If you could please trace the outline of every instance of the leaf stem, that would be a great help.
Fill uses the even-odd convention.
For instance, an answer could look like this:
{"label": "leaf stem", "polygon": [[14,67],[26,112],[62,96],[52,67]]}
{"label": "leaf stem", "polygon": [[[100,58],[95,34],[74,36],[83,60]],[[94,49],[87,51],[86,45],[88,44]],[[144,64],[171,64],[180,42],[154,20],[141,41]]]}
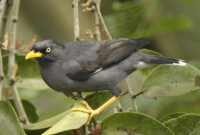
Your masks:
{"label": "leaf stem", "polygon": [[[2,94],[2,90],[3,80],[5,76],[4,77],[3,68],[2,56],[1,51],[1,45],[0,47],[0,102],[1,100]],[[3,13],[5,6],[6,0],[2,0],[0,4],[0,23],[1,27],[3,27],[2,23],[3,19]],[[1,33],[2,35],[4,34],[2,33]],[[2,41],[1,42],[2,44]]]}
{"label": "leaf stem", "polygon": [[[93,29],[94,37],[95,41],[101,41],[100,30],[99,15],[98,17],[97,11],[94,5],[91,7],[94,9],[93,14]],[[92,0],[97,4],[95,5],[99,7],[97,8],[100,8],[100,4],[101,0]]]}
{"label": "leaf stem", "polygon": [[103,28],[103,30],[108,38],[109,39],[111,40],[112,38],[108,30],[103,18],[100,10],[100,6],[97,5],[99,5],[101,0],[96,0],[99,2],[95,4],[95,7],[100,20],[101,24]]}
{"label": "leaf stem", "polygon": [[73,0],[72,6],[74,14],[74,41],[79,40],[80,40],[79,24],[79,19],[78,8],[79,0]]}
{"label": "leaf stem", "polygon": [[135,99],[136,98],[133,98],[134,95],[131,88],[127,78],[125,80],[126,85],[128,89],[128,91],[131,96],[131,97],[135,111],[135,112],[139,112],[138,109]]}
{"label": "leaf stem", "polygon": [[8,79],[8,83],[12,92],[14,99],[15,105],[20,118],[24,118],[26,119],[25,124],[29,124],[29,122],[27,116],[25,112],[20,98],[19,95],[18,91],[15,84],[15,74],[14,76],[15,68],[15,52],[16,54],[15,50],[16,34],[17,25],[18,13],[20,2],[20,0],[14,0],[13,3],[11,12],[10,23],[9,40],[8,50],[9,52],[9,59],[8,76],[7,74]]}

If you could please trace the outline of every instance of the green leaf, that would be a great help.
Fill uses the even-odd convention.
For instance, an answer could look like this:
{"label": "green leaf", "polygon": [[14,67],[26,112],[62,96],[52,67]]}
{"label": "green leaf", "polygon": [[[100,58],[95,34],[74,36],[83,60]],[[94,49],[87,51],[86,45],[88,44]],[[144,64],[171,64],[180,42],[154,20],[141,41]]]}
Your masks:
{"label": "green leaf", "polygon": [[71,112],[71,110],[69,110],[67,111],[62,113],[58,115],[43,121],[36,123],[28,125],[24,125],[23,127],[26,133],[31,134],[41,134],[49,128],[53,126],[54,125],[64,117],[68,114],[72,113]]}
{"label": "green leaf", "polygon": [[[25,60],[25,56],[16,55],[16,61],[18,65],[18,68],[16,76],[20,76],[22,81],[17,81],[16,84],[17,88],[22,89],[42,90],[49,88],[46,84],[41,77],[38,64],[36,60],[32,59],[28,60]],[[8,56],[4,56],[6,57],[3,57],[4,71],[4,73],[7,73],[8,65]],[[7,88],[10,86],[8,86],[6,78],[4,79],[3,88]]]}
{"label": "green leaf", "polygon": [[[93,96],[95,97],[91,97],[93,98],[87,100],[88,104],[94,109],[96,109],[102,105],[102,104],[106,102],[112,97],[114,96],[108,91],[99,91],[101,92],[96,92],[98,93]],[[117,105],[119,101],[118,100],[116,101],[110,105],[99,114],[94,117],[96,121],[97,120],[101,120],[107,116],[114,113],[113,109],[114,111],[114,109]]]}
{"label": "green leaf", "polygon": [[171,119],[176,118],[182,115],[183,115],[187,114],[183,112],[179,112],[175,113],[169,114],[165,116],[159,120],[162,124],[163,123]]}
{"label": "green leaf", "polygon": [[169,121],[164,122],[164,126],[165,125],[171,129],[174,133],[174,134],[179,135],[199,135],[200,133],[200,115],[198,114],[185,114],[187,115],[182,115],[176,118],[168,120]]}
{"label": "green leaf", "polygon": [[[89,115],[89,114],[77,111],[73,112],[71,112],[66,115],[59,121],[48,130],[44,133],[41,135],[47,135],[54,134],[70,130],[77,129],[79,128],[87,122]],[[81,108],[86,109],[86,107],[84,105],[80,104],[80,101],[84,101],[82,99],[78,99],[76,103],[73,108]]]}
{"label": "green leaf", "polygon": [[[41,78],[41,76],[39,70],[38,62],[34,59],[25,60],[25,56],[17,55],[16,57],[16,61],[19,67],[18,68],[16,76],[21,76],[23,78]],[[8,56],[4,57],[3,56],[4,72],[5,73],[7,73],[8,67]]]}
{"label": "green leaf", "polygon": [[161,123],[153,118],[150,117],[146,115],[138,113],[124,112],[122,113],[116,113],[108,117],[103,120],[101,126],[102,128],[101,135],[125,135],[129,134],[146,135],[174,135],[172,131]]}
{"label": "green leaf", "polygon": [[[70,115],[70,116],[78,113],[81,114],[85,115],[86,113],[77,112],[73,112],[70,110],[72,109],[68,110],[58,115],[43,121],[36,123],[28,125],[24,125],[23,127],[26,133],[35,135],[36,134],[41,134],[49,128],[53,126],[54,125],[55,125],[66,116]],[[78,99],[76,103],[75,103],[73,107],[76,108],[82,108],[86,109],[85,108],[82,104],[78,103],[83,100],[82,99]]]}
{"label": "green leaf", "polygon": [[0,135],[25,135],[25,133],[22,128],[19,121],[17,116],[13,108],[9,102],[5,100],[1,100],[3,101],[0,101]]}
{"label": "green leaf", "polygon": [[[26,100],[21,100],[26,113],[28,118],[30,122],[34,123],[35,121],[36,123],[39,118],[38,114],[37,114],[35,106],[30,102]],[[9,101],[11,104],[15,109],[16,111],[16,109],[13,99],[9,99]]]}
{"label": "green leaf", "polygon": [[186,64],[188,65],[183,67],[181,66],[174,66],[160,65],[153,70],[147,77],[146,79],[143,83],[141,87],[142,90],[147,90],[144,92],[144,96],[147,97],[167,96],[174,96],[184,94],[197,89],[200,88],[200,87],[195,85],[196,80],[200,74],[200,70],[188,64]]}

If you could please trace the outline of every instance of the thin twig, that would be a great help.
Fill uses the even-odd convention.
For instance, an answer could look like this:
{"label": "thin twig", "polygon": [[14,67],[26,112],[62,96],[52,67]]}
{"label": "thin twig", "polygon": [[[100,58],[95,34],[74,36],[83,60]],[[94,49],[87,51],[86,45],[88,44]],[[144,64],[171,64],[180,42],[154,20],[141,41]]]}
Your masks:
{"label": "thin twig", "polygon": [[25,119],[24,124],[29,124],[29,122],[27,116],[25,112],[21,101],[19,96],[18,91],[15,84],[15,74],[14,76],[15,68],[15,50],[16,34],[17,22],[16,24],[18,17],[18,13],[20,2],[20,0],[14,0],[13,2],[11,15],[10,20],[11,18],[9,36],[9,44],[8,48],[9,54],[9,59],[8,76],[8,83],[12,92],[14,99],[15,105],[20,118],[23,119],[21,118]]}
{"label": "thin twig", "polygon": [[[95,7],[100,20],[101,24],[103,28],[103,31],[105,31],[105,33],[108,38],[108,39],[112,39],[112,38],[108,30],[103,18],[100,11],[100,6],[99,8],[97,4],[99,3],[95,4]],[[98,0],[99,2],[100,5],[100,0]]]}
{"label": "thin twig", "polygon": [[0,41],[3,41],[4,33],[5,35],[5,30],[6,26],[5,25],[6,19],[5,19],[7,15],[9,8],[8,10],[9,6],[6,6],[9,4],[6,4],[6,0],[1,0],[0,9]]}
{"label": "thin twig", "polygon": [[[3,68],[2,56],[1,51],[1,45],[0,48],[0,100],[1,102],[2,90],[3,80],[5,76],[4,77]],[[0,4],[0,24],[2,24],[2,23],[3,19],[2,21],[3,13],[5,6],[6,0],[2,0]],[[3,25],[0,26],[3,27]]]}
{"label": "thin twig", "polygon": [[[94,9],[93,14],[93,27],[94,37],[95,41],[101,41],[100,30],[99,16],[98,15],[94,5],[93,6],[92,8]],[[100,4],[101,0],[93,0],[96,4],[97,7],[100,8]]]}
{"label": "thin twig", "polygon": [[117,107],[118,105],[118,110],[121,112],[125,111],[124,110],[121,104],[119,102],[118,104]]}
{"label": "thin twig", "polygon": [[72,6],[74,14],[74,41],[79,40],[80,40],[79,24],[79,19],[78,10],[78,6],[79,0],[73,0]]}
{"label": "thin twig", "polygon": [[126,77],[125,82],[127,87],[130,95],[131,95],[132,100],[135,111],[136,112],[138,112],[138,108],[136,103],[135,98],[132,98],[134,95],[131,88],[127,78]]}
{"label": "thin twig", "polygon": [[116,106],[114,109],[113,107],[113,112],[116,113],[118,112]]}

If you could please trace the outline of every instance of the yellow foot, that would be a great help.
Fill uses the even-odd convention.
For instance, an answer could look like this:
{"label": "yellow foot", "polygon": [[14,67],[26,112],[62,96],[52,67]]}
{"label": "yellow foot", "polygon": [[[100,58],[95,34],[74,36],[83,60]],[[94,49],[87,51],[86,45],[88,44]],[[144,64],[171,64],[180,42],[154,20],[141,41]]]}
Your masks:
{"label": "yellow foot", "polygon": [[98,109],[94,110],[90,107],[86,101],[81,101],[80,103],[84,105],[87,109],[88,110],[84,109],[76,108],[72,108],[72,111],[77,111],[84,112],[90,114],[90,115],[87,122],[86,121],[86,126],[88,126],[93,116],[94,117],[96,114],[97,116],[100,112]]}
{"label": "yellow foot", "polygon": [[81,101],[80,103],[86,106],[87,110],[85,109],[76,108],[72,108],[72,111],[77,111],[84,112],[90,114],[90,115],[87,122],[86,121],[86,126],[88,126],[93,116],[94,117],[96,115],[97,115],[108,106],[115,101],[120,98],[120,96],[118,97],[113,96],[113,97],[97,109],[95,110],[94,110],[90,107],[86,101]]}

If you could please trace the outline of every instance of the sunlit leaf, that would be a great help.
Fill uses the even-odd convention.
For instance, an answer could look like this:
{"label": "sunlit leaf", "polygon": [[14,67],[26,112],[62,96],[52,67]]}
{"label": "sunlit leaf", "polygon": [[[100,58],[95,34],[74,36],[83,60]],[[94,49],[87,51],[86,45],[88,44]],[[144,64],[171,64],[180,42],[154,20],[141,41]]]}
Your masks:
{"label": "sunlit leaf", "polygon": [[196,83],[195,83],[200,75],[200,70],[188,64],[186,64],[188,65],[183,67],[181,66],[174,66],[160,65],[153,70],[147,77],[145,81],[143,83],[141,87],[142,90],[147,90],[144,94],[145,97],[149,97],[166,96],[174,96],[184,94],[197,89],[200,88]]}
{"label": "sunlit leaf", "polygon": [[160,119],[159,121],[162,123],[174,118],[176,118],[182,115],[183,115],[187,114],[183,112],[179,112],[175,113],[169,114]]}
{"label": "sunlit leaf", "polygon": [[[45,134],[53,133],[57,133],[62,132],[64,131],[73,129],[75,126],[75,129],[78,128],[84,124],[87,120],[89,115],[85,113],[79,112],[72,112],[71,109],[58,115],[43,121],[36,123],[28,125],[24,125],[23,127],[26,133],[31,134],[42,134],[46,130]],[[76,103],[75,103],[73,107],[76,108],[84,108],[85,110],[85,105],[84,107],[81,103],[80,105],[80,101],[82,101],[82,99],[78,99]],[[46,131],[49,127],[50,129],[47,131]],[[72,124],[73,122],[75,123],[74,125]],[[51,126],[52,128],[50,128]]]}
{"label": "sunlit leaf", "polygon": [[19,122],[17,115],[14,110],[10,103],[7,101],[6,100],[2,100],[1,102],[0,100],[0,135],[25,135],[25,133],[22,128]]}
{"label": "sunlit leaf", "polygon": [[174,135],[172,131],[161,123],[153,118],[150,117],[146,115],[138,113],[124,112],[122,113],[116,113],[106,118],[102,121],[102,128],[101,135],[125,135],[130,134],[147,135]]}
{"label": "sunlit leaf", "polygon": [[[66,131],[80,128],[81,126],[85,124],[88,119],[89,115],[89,114],[77,111],[73,112],[71,112],[66,115],[59,121],[44,133],[41,135],[47,135],[54,134]],[[86,109],[84,105],[80,104],[80,101],[84,101],[82,99],[78,99],[76,103],[73,108],[81,108]]]}
{"label": "sunlit leaf", "polygon": [[199,135],[200,133],[200,115],[198,114],[185,114],[187,115],[182,115],[176,118],[171,119],[165,122],[164,121],[164,125],[165,125],[171,129],[174,133],[174,134],[179,135]]}

